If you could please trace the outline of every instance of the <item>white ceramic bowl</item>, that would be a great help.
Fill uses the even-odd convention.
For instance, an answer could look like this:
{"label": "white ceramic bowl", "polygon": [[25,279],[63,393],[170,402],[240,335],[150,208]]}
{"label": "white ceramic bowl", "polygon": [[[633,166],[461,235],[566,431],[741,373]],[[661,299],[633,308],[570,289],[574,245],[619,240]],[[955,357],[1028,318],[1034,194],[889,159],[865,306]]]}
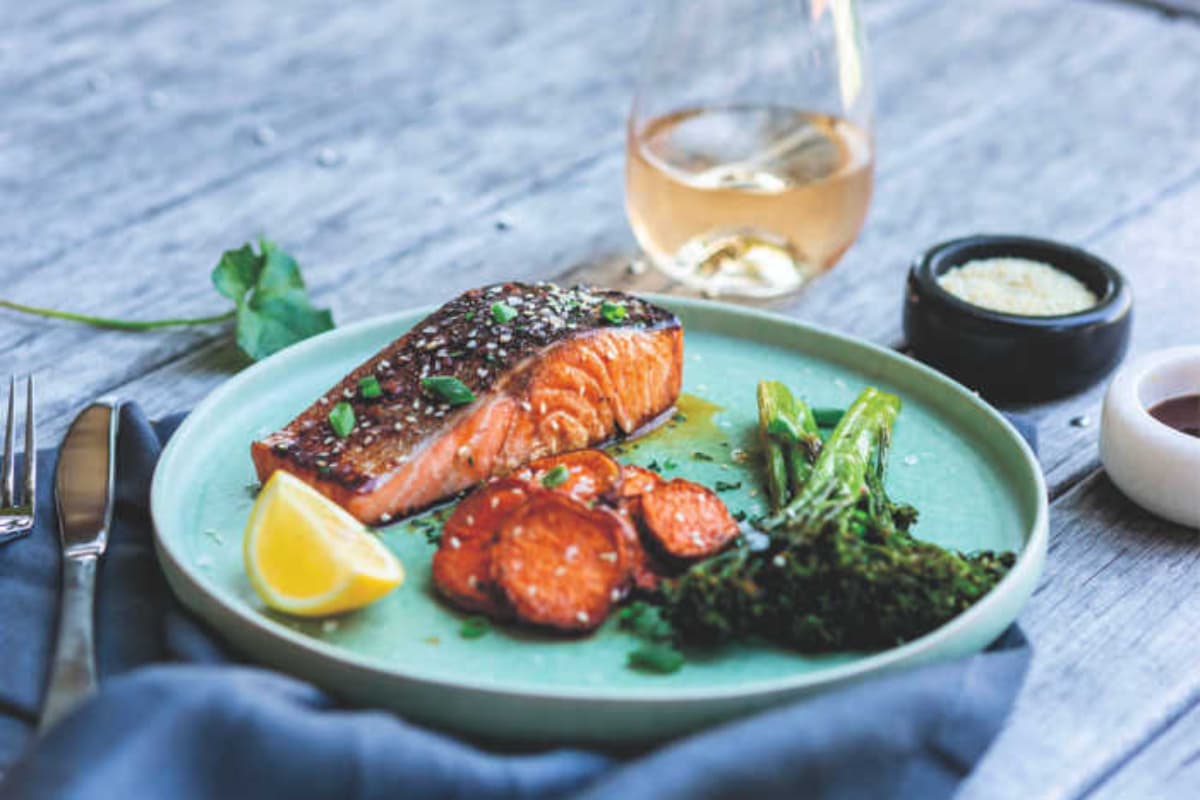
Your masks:
{"label": "white ceramic bowl", "polygon": [[1187,346],[1158,351],[1141,357],[1122,367],[1113,380],[1104,399],[1100,441],[1102,461],[1112,481],[1133,501],[1154,514],[1180,524],[1200,529],[1200,439],[1175,430],[1152,417],[1147,410],[1161,401],[1182,395],[1200,393],[1200,346]]}

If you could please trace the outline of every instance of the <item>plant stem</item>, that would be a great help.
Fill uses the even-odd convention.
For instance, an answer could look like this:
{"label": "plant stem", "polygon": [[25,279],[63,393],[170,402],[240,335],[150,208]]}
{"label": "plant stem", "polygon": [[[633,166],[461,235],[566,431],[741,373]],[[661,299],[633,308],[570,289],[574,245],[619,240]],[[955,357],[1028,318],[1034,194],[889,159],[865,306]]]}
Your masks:
{"label": "plant stem", "polygon": [[32,315],[73,321],[110,329],[133,331],[143,331],[162,328],[210,324],[227,321],[236,317],[236,309],[219,315],[195,318],[181,318],[145,321],[132,321],[93,316],[58,310],[26,305],[6,300],[0,300],[0,307]]}

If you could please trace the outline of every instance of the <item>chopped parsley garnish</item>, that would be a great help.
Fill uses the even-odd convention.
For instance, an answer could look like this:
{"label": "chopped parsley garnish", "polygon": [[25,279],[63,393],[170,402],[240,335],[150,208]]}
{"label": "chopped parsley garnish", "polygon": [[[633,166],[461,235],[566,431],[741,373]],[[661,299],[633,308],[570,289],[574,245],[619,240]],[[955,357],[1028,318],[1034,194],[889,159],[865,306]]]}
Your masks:
{"label": "chopped parsley garnish", "polygon": [[621,324],[626,318],[628,313],[625,305],[620,303],[615,303],[606,299],[600,306],[600,313],[603,319],[609,323],[615,325]]}
{"label": "chopped parsley garnish", "polygon": [[695,451],[692,455],[693,459],[700,461],[711,462],[715,460],[713,456],[701,451]]}
{"label": "chopped parsley garnish", "polygon": [[348,402],[343,401],[336,404],[327,416],[332,429],[338,437],[344,438],[350,435],[356,425],[356,420],[353,408]]}
{"label": "chopped parsley garnish", "polygon": [[369,375],[359,379],[358,386],[360,396],[365,399],[372,399],[381,397],[383,393],[382,387],[375,375]]}
{"label": "chopped parsley garnish", "polygon": [[476,398],[473,392],[457,378],[450,376],[432,376],[421,379],[421,385],[422,389],[440,399],[451,406],[459,406],[473,402]]}
{"label": "chopped parsley garnish", "polygon": [[541,480],[542,485],[547,488],[554,488],[563,484],[569,477],[569,471],[565,465],[559,464],[545,474]]}
{"label": "chopped parsley garnish", "polygon": [[732,491],[742,488],[742,482],[729,482],[718,480],[715,485],[715,490],[718,492]]}
{"label": "chopped parsley garnish", "polygon": [[468,322],[472,321],[476,315],[476,311],[472,310],[464,314],[464,320]]}
{"label": "chopped parsley garnish", "polygon": [[744,522],[747,517],[746,511],[742,510],[739,510],[732,512],[731,516],[738,522]]}
{"label": "chopped parsley garnish", "polygon": [[668,644],[655,643],[645,645],[628,653],[627,659],[630,667],[638,670],[660,674],[670,674],[678,671],[685,664],[685,658],[681,652]]}
{"label": "chopped parsley garnish", "polygon": [[491,314],[494,321],[501,324],[507,323],[517,317],[518,313],[516,309],[502,302],[497,302],[492,304],[491,309]]}
{"label": "chopped parsley garnish", "polygon": [[677,468],[678,464],[672,459],[668,458],[663,461],[662,466],[663,470],[672,470]]}
{"label": "chopped parsley garnish", "polygon": [[643,641],[642,645],[628,654],[628,665],[634,669],[661,674],[668,674],[679,670],[685,662],[683,654],[673,646],[674,632],[672,625],[662,617],[659,609],[641,600],[622,609],[618,614],[619,625]]}
{"label": "chopped parsley garnish", "polygon": [[490,630],[490,625],[486,617],[479,616],[472,616],[467,618],[462,622],[459,632],[461,637],[465,639],[474,639],[479,638],[487,634]]}

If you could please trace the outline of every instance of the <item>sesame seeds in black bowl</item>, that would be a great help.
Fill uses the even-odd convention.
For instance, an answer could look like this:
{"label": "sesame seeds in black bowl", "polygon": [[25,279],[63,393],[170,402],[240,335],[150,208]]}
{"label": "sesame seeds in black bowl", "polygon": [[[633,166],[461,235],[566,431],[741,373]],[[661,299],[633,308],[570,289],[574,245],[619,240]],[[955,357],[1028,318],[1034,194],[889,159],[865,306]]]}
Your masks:
{"label": "sesame seeds in black bowl", "polygon": [[904,306],[904,331],[915,356],[995,401],[1040,401],[1075,393],[1097,383],[1122,360],[1128,345],[1132,315],[1132,295],[1123,276],[1110,264],[1085,251],[1052,241],[1015,236],[977,235],[938,244],[919,257],[910,269]]}

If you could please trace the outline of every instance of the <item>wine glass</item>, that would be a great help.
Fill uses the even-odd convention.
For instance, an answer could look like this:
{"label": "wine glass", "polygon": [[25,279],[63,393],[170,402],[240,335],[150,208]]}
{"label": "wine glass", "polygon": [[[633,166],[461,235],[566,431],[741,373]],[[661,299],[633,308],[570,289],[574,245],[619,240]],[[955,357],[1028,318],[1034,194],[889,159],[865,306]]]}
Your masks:
{"label": "wine glass", "polygon": [[653,263],[669,276],[705,293],[767,298],[795,291],[809,278],[833,266],[856,238],[865,218],[873,183],[872,95],[866,65],[865,40],[855,0],[662,0],[649,35],[627,130],[626,205],[633,232]]}

